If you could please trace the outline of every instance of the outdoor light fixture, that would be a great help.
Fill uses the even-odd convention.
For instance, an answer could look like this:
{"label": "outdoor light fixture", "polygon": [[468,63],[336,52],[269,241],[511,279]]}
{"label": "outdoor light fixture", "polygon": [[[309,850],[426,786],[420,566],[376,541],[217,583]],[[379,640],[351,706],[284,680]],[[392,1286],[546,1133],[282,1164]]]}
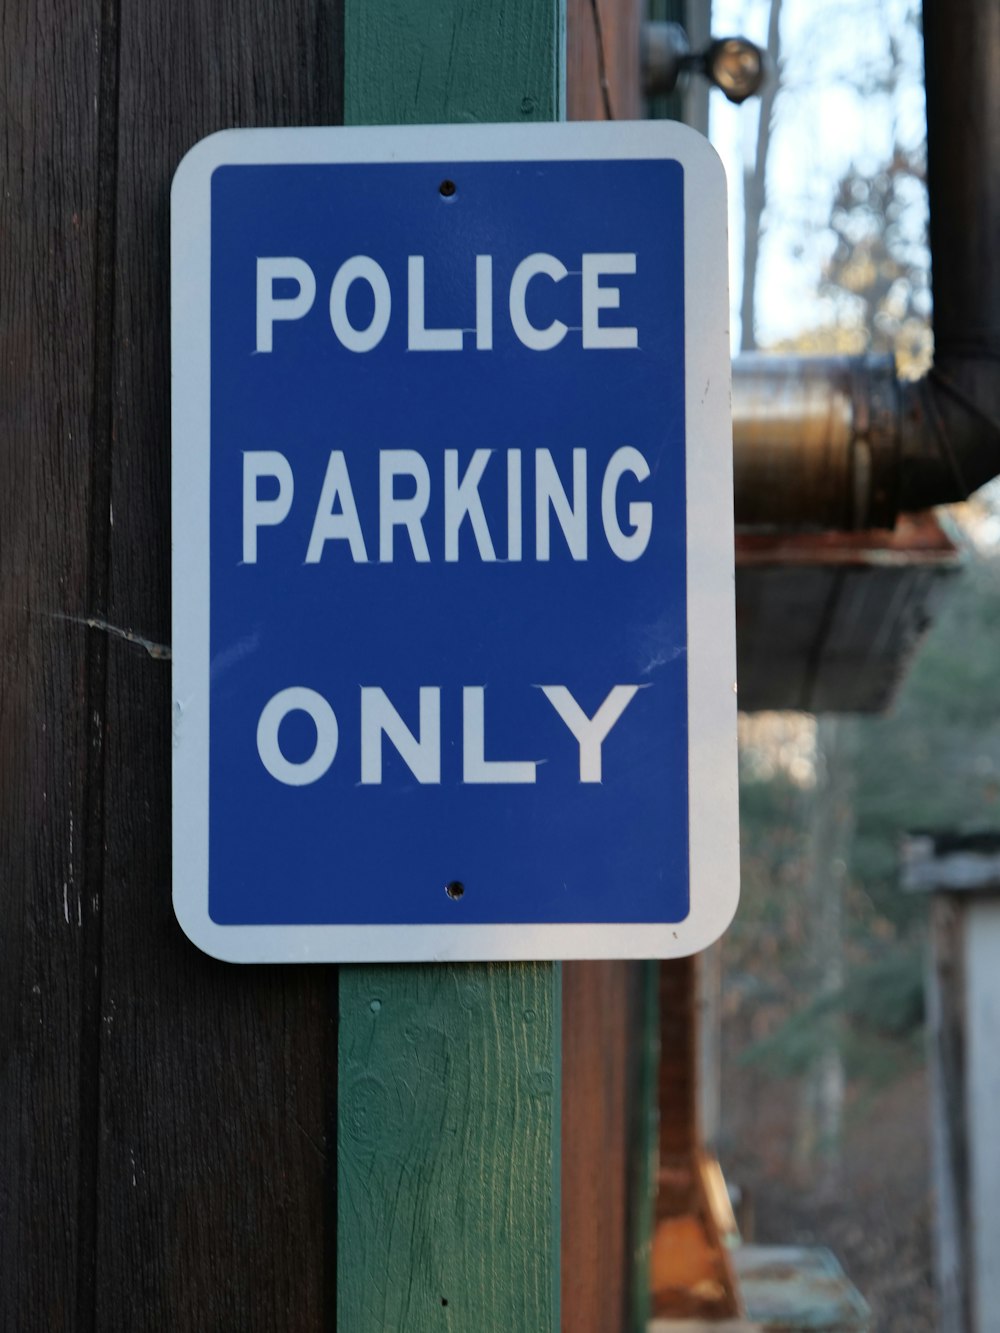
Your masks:
{"label": "outdoor light fixture", "polygon": [[680,24],[669,22],[646,22],[642,29],[642,68],[644,93],[649,96],[671,93],[675,88],[680,74],[685,71],[701,74],[722,91],[730,102],[739,104],[759,91],[766,77],[763,51],[743,37],[713,38],[702,52],[692,52],[686,31]]}
{"label": "outdoor light fixture", "polygon": [[695,66],[709,81],[720,88],[730,102],[739,104],[759,91],[764,81],[765,73],[763,53],[757,46],[741,36],[712,40],[703,54],[694,59],[702,63]]}

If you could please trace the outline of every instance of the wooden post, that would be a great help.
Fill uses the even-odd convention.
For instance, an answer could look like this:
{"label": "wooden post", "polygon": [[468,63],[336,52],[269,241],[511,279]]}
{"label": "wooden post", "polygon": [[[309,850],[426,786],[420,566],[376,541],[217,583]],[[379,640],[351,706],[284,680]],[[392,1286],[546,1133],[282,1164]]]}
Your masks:
{"label": "wooden post", "polygon": [[645,1328],[655,1140],[654,1052],[649,1049],[649,1024],[655,1010],[654,998],[645,992],[656,968],[649,964],[618,961],[576,961],[563,964],[562,1273],[562,1326],[566,1333],[624,1333]]}
{"label": "wooden post", "polygon": [[928,971],[928,1037],[933,1181],[935,1206],[935,1275],[942,1333],[972,1333],[968,1143],[967,1132],[965,915],[962,903],[953,897],[937,896],[932,905],[930,922],[931,948]]}
{"label": "wooden post", "polygon": [[[559,1186],[561,971],[557,963],[507,965],[343,967],[340,976],[338,1322],[352,1333],[439,1328],[556,1331],[559,1327]],[[563,115],[564,23],[562,0],[512,0],[478,7],[452,0],[421,3],[411,0],[348,0],[345,9],[345,121],[355,124],[555,120]]]}
{"label": "wooden post", "polygon": [[659,1067],[659,1171],[651,1261],[652,1306],[654,1315],[671,1318],[727,1319],[742,1313],[735,1272],[722,1232],[731,1228],[731,1215],[715,1159],[705,1154],[699,1115],[699,998],[697,976],[700,959],[694,956],[659,963],[660,1062]]}
{"label": "wooden post", "polygon": [[177,163],[196,140],[227,125],[335,124],[340,115],[340,58],[330,0],[263,5],[246,0],[81,0],[15,0],[0,4],[0,72],[6,101],[0,147],[0,411],[5,481],[0,490],[0,877],[0,1327],[14,1329],[320,1329],[333,1323],[333,1144],[326,1131],[336,1103],[335,993],[328,968],[234,968],[197,953],[175,923],[170,898],[169,188]]}
{"label": "wooden post", "polygon": [[997,1133],[997,1108],[1000,1103],[1000,1046],[997,1035],[1000,1007],[1000,894],[976,895],[967,910],[968,1042],[968,1082],[971,1257],[974,1269],[974,1325],[976,1333],[983,1333],[996,1324],[1000,1301],[1000,1256],[997,1239],[1000,1228],[1000,1144]]}
{"label": "wooden post", "polygon": [[567,119],[572,120],[634,120],[642,117],[640,57],[640,27],[643,14],[643,0],[615,0],[615,4],[595,3],[591,0],[567,0]]}
{"label": "wooden post", "polygon": [[1000,1016],[1000,884],[998,880],[986,890],[938,890],[932,903],[929,990],[929,1026],[937,1288],[943,1333],[985,1333],[994,1326],[1000,1294],[1000,1267],[996,1239],[1000,1218],[1000,1149],[997,1145],[996,1110],[1000,1093],[1000,1059],[997,1042],[997,1023]]}
{"label": "wooden post", "polygon": [[932,893],[928,987],[928,1024],[935,1219],[935,1273],[942,1333],[986,1333],[994,1327],[1000,1298],[1000,1266],[996,1238],[1000,1225],[1000,1154],[996,1130],[996,1109],[1000,1095],[1000,1050],[996,1036],[1000,1007],[1000,832],[911,834],[903,841],[903,888]]}
{"label": "wooden post", "polygon": [[[572,961],[563,964],[562,1268],[561,1299],[562,1328],[568,1333],[616,1333],[644,1329],[648,1312],[649,1264],[655,1165],[655,964],[615,961]],[[587,0],[567,0],[566,118],[576,120],[635,119],[641,115],[639,59],[642,0],[594,4]]]}

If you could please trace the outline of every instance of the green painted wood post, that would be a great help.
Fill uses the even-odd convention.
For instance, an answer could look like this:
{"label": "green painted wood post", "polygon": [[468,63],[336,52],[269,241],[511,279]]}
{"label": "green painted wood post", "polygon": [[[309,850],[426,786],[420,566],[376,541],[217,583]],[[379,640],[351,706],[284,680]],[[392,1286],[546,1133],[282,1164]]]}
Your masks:
{"label": "green painted wood post", "polygon": [[[344,966],[340,971],[338,1146],[338,1328],[344,1333],[420,1333],[430,1329],[466,1333],[559,1333],[561,968],[556,962],[539,964]],[[345,0],[345,120],[351,124],[379,124],[555,120],[564,115],[564,0],[498,0],[488,5],[462,0]]]}

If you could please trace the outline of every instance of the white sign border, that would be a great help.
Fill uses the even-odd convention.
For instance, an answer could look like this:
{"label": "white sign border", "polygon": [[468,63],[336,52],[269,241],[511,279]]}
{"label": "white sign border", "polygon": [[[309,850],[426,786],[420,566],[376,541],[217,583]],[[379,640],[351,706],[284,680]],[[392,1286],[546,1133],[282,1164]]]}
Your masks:
{"label": "white sign border", "polygon": [[[705,138],[673,121],[604,123],[225,130],[200,141],[185,155],[174,177],[171,198],[172,417],[173,897],[176,916],[191,942],[215,958],[236,962],[387,962],[676,957],[698,952],[720,937],[735,913],[739,892],[734,571],[726,193],[723,165]],[[689,915],[682,923],[553,923],[341,925],[219,925],[208,914],[209,771],[210,183],[216,166],[240,164],[446,162],[635,159],[677,159],[684,170],[689,786]]]}

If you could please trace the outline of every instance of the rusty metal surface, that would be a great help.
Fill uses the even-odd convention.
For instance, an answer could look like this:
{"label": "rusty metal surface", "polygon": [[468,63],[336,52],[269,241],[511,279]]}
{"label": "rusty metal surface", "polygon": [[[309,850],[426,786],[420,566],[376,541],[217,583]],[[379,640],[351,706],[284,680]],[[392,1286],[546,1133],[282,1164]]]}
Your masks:
{"label": "rusty metal surface", "polygon": [[801,530],[814,529],[850,530],[891,525],[896,515],[899,432],[898,390],[892,359],[871,357],[779,357],[749,354],[736,358],[733,367],[733,418],[735,510],[738,526]]}
{"label": "rusty metal surface", "polygon": [[695,1319],[655,1319],[648,1324],[646,1333],[766,1333],[762,1325],[739,1319],[723,1321]]}
{"label": "rusty metal surface", "polygon": [[647,1327],[647,1333],[874,1333],[871,1311],[830,1250],[818,1247],[737,1246],[731,1253],[746,1311],[744,1318],[717,1319],[690,1314],[675,1318],[656,1315]]}
{"label": "rusty metal surface", "polygon": [[733,381],[737,524],[794,529],[811,527],[844,530],[893,525],[896,514],[963,499],[1000,472],[1000,223],[1000,7],[977,0],[924,0],[923,17],[926,64],[930,229],[934,306],[935,362],[929,373],[916,383],[897,380],[891,362],[857,358],[736,358]]}
{"label": "rusty metal surface", "polygon": [[819,1247],[741,1246],[732,1252],[749,1320],[760,1325],[769,1333],[872,1333],[871,1311],[830,1251]]}
{"label": "rusty metal surface", "polygon": [[859,567],[907,567],[919,565],[936,568],[957,568],[962,561],[956,548],[931,511],[901,516],[894,529],[852,532],[778,533],[748,532],[737,534],[736,559],[738,567],[773,565],[783,566],[852,565]]}
{"label": "rusty metal surface", "polygon": [[788,532],[824,531],[842,533],[875,528],[891,529],[899,514],[964,499],[1000,471],[1000,349],[983,352],[974,348],[947,356],[940,351],[934,366],[919,382],[899,381],[890,358],[775,357],[757,354],[743,354],[733,362],[734,505],[737,529]]}

